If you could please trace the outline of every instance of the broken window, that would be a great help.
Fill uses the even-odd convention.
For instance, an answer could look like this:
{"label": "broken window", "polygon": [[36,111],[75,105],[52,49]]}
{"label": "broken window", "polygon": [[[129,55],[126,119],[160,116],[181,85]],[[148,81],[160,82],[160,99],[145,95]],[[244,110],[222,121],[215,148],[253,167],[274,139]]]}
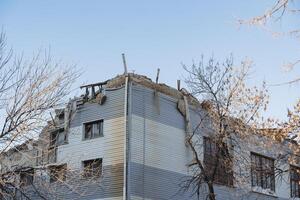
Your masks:
{"label": "broken window", "polygon": [[291,197],[293,198],[298,197],[299,199],[300,195],[300,169],[299,167],[291,166],[290,167],[290,185]]}
{"label": "broken window", "polygon": [[40,149],[37,149],[36,152],[36,165],[43,165],[45,162],[45,151]]}
{"label": "broken window", "polygon": [[67,135],[63,128],[60,129],[52,132],[51,131],[51,136],[50,147],[53,147],[62,145],[67,143]]}
{"label": "broken window", "polygon": [[84,169],[83,176],[86,177],[97,177],[101,176],[102,172],[102,159],[92,159],[94,160],[89,160],[83,161],[83,165]]}
{"label": "broken window", "polygon": [[251,153],[251,178],[252,186],[256,186],[260,187],[264,189],[271,189],[269,190],[275,191],[275,182],[274,163],[274,159],[259,155],[255,153]]}
{"label": "broken window", "polygon": [[233,180],[232,161],[228,151],[227,145],[223,143],[219,145],[216,144],[211,138],[205,137],[204,138],[204,165],[206,173],[211,177],[214,177],[214,183],[231,186],[233,185]]}
{"label": "broken window", "polygon": [[[0,194],[4,194],[2,195],[4,196],[6,194],[16,194],[16,186],[15,188],[16,177],[14,172],[7,172],[3,174],[1,174],[0,180]],[[0,198],[1,199],[3,199],[4,198]],[[1,197],[1,195],[0,196]]]}
{"label": "broken window", "polygon": [[60,122],[64,122],[65,117],[64,112],[63,110],[58,116],[59,123]]}
{"label": "broken window", "polygon": [[28,169],[30,170],[22,171],[20,173],[20,186],[27,186],[32,184],[33,182],[34,174],[34,170],[32,169]]}
{"label": "broken window", "polygon": [[63,164],[63,165],[54,166],[50,166],[49,168],[50,176],[50,183],[57,182],[57,181],[61,182],[66,180],[67,164]]}
{"label": "broken window", "polygon": [[47,153],[48,153],[47,156],[47,162],[50,163],[55,163],[57,158],[57,148],[52,148],[48,150]]}
{"label": "broken window", "polygon": [[84,125],[84,139],[90,139],[100,137],[104,136],[103,135],[103,120],[99,120],[97,121],[86,123]]}

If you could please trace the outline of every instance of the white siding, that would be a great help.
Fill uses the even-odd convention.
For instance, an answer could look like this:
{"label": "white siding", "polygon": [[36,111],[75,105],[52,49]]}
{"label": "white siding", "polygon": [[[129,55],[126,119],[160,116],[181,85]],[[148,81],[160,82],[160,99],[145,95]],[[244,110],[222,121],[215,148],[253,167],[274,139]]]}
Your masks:
{"label": "white siding", "polygon": [[59,146],[57,153],[57,163],[67,163],[69,167],[74,168],[80,168],[82,160],[87,160],[97,158],[103,158],[103,165],[113,165],[123,163],[124,135],[124,117],[120,117],[108,120],[104,120],[104,132],[103,130],[104,137],[101,137],[88,140],[83,140],[83,126],[74,127],[70,129],[69,139],[69,143],[65,145]]}
{"label": "white siding", "polygon": [[[275,167],[284,171],[290,168],[288,164],[283,165],[276,160],[279,154],[284,155],[285,147],[278,144],[274,144],[274,141],[269,141],[265,139],[261,138],[257,138],[256,136],[248,136],[246,140],[239,142],[239,148],[235,148],[234,155],[235,162],[238,163],[233,165],[236,177],[236,186],[241,188],[245,193],[250,191],[254,191],[251,185],[251,152],[253,152],[263,156],[266,156],[274,159]],[[275,192],[272,196],[289,199],[290,195],[290,191],[289,172],[287,171],[282,173],[276,177],[276,171],[275,174]],[[240,172],[242,178],[238,177]],[[266,193],[268,192],[261,191],[261,193]]]}

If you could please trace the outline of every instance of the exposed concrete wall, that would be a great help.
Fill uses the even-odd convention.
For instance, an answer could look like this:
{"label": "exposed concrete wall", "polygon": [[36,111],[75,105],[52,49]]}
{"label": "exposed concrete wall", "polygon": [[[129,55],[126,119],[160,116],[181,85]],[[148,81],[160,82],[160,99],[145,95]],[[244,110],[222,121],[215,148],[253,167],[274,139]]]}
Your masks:
{"label": "exposed concrete wall", "polygon": [[35,148],[34,150],[32,146],[32,149],[27,149],[29,148],[18,150],[9,150],[9,151],[2,154],[0,160],[1,160],[0,165],[1,165],[0,172],[3,173],[19,169],[20,167],[24,168],[29,167],[33,167],[35,164],[35,152],[36,154]]}

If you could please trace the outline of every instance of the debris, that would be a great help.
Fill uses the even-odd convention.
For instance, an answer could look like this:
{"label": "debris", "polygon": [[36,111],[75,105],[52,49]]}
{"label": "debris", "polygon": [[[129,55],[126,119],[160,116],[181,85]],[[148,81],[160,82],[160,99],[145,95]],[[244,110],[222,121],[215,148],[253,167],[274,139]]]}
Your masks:
{"label": "debris", "polygon": [[[121,74],[123,75],[118,75],[115,77],[104,82],[100,82],[98,83],[85,85],[80,87],[81,89],[85,88],[89,91],[91,87],[99,87],[99,91],[101,91],[111,89],[116,89],[121,87],[125,85],[125,77],[128,76],[130,81],[134,84],[135,83],[154,90],[155,91],[175,98],[176,99],[183,99],[183,95],[187,96],[187,99],[190,105],[194,105],[198,106],[199,104],[198,100],[189,93],[186,89],[182,88],[178,90],[167,85],[162,83],[158,83],[159,69],[156,77],[157,81],[155,82],[154,82],[149,78],[145,76],[132,73],[128,73],[127,75]],[[92,100],[93,99],[89,97],[91,92],[85,92],[87,93],[85,94],[89,96],[85,100],[86,96],[85,95],[83,99],[84,103]],[[96,94],[97,96],[97,91]]]}
{"label": "debris", "polygon": [[205,100],[201,102],[201,107],[206,110],[211,110],[212,106],[212,103],[209,101]]}
{"label": "debris", "polygon": [[177,104],[177,108],[184,117],[186,116],[185,104],[183,99],[179,99]]}
{"label": "debris", "polygon": [[105,102],[107,97],[105,97],[107,96],[102,93],[98,93],[96,96],[96,102],[101,105],[105,103],[103,102]]}

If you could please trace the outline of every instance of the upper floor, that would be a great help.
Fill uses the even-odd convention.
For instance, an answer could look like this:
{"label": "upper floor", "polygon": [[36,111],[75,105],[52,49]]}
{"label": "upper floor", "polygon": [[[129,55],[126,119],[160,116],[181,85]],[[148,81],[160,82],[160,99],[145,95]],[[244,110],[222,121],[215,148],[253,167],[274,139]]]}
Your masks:
{"label": "upper floor", "polygon": [[[192,151],[186,143],[187,123],[184,113],[188,109],[193,131],[197,126],[200,119],[205,113],[206,106],[199,103],[184,90],[171,88],[163,84],[155,84],[146,77],[130,74],[126,76],[119,76],[114,79],[100,83],[83,86],[84,94],[80,97],[72,99],[65,108],[56,110],[55,115],[40,135],[40,139],[20,151],[24,155],[29,153],[31,157],[21,156],[26,162],[16,162],[17,153],[11,149],[11,154],[4,157],[1,161],[2,170],[9,173],[14,165],[23,168],[16,179],[21,183],[33,183],[48,188],[60,198],[71,199],[78,193],[83,194],[81,198],[92,199],[114,198],[121,199],[191,199],[191,191],[182,192],[184,180],[194,174],[193,168],[189,167],[193,159]],[[299,184],[300,178],[298,163],[287,159],[278,159],[282,153],[291,149],[286,147],[291,143],[269,145],[265,138],[261,138],[253,134],[246,139],[240,141],[238,146],[228,141],[226,148],[220,152],[228,152],[233,159],[232,163],[224,163],[220,162],[217,168],[215,183],[217,199],[268,199],[278,198],[287,199],[300,196]],[[214,143],[210,122],[208,120],[197,132],[199,156],[207,171],[212,169],[218,147]],[[207,194],[207,189],[204,184],[200,197],[204,200]],[[87,180],[81,188],[77,183]],[[282,172],[280,177],[276,175],[278,171]],[[185,95],[188,101],[183,101]],[[45,189],[44,193],[50,192]]]}

